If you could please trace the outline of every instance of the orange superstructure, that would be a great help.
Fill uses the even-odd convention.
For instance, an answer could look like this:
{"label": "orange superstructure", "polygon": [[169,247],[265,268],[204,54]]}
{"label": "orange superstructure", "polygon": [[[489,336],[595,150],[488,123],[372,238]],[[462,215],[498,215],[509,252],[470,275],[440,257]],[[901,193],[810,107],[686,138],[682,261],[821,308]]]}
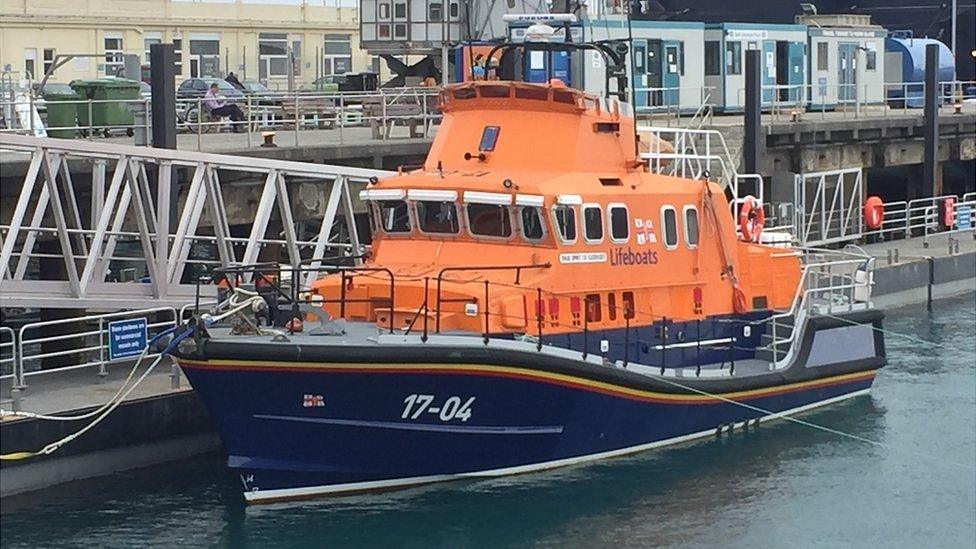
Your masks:
{"label": "orange superstructure", "polygon": [[550,85],[491,81],[447,86],[440,95],[444,117],[423,168],[380,180],[363,192],[373,228],[373,248],[366,266],[388,268],[395,277],[395,303],[390,303],[390,277],[379,270],[326,278],[314,282],[312,293],[326,298],[328,311],[338,315],[340,294],[346,298],[345,317],[389,324],[404,328],[426,319],[432,329],[498,333],[534,333],[541,316],[547,334],[578,331],[584,322],[592,330],[653,323],[655,318],[689,320],[790,307],[801,275],[798,257],[789,250],[741,241],[725,193],[716,183],[655,175],[637,157],[633,116],[626,104],[589,95],[554,82]]}

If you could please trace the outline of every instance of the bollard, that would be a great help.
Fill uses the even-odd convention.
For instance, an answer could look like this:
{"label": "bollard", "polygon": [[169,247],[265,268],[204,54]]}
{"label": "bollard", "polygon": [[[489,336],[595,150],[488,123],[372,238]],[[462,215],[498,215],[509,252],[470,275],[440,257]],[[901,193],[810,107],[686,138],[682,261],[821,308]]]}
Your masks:
{"label": "bollard", "polygon": [[894,253],[894,261],[896,264],[899,263],[899,248],[895,248]]}
{"label": "bollard", "polygon": [[10,393],[12,401],[11,405],[12,407],[12,411],[17,412],[21,411],[22,407],[22,389],[16,386],[12,388]]}
{"label": "bollard", "polygon": [[180,389],[181,383],[181,372],[179,366],[175,362],[171,362],[171,370],[169,376],[171,380],[171,389]]}
{"label": "bollard", "polygon": [[893,251],[894,250],[891,249],[887,250],[887,265],[891,265],[893,261]]}

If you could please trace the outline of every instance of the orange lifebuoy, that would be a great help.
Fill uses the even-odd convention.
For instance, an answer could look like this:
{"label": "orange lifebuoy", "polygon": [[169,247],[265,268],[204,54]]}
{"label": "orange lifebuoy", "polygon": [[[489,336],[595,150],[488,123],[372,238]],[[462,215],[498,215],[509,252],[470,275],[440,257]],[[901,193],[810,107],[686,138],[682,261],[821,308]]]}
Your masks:
{"label": "orange lifebuoy", "polygon": [[739,214],[739,228],[743,240],[747,242],[759,242],[765,221],[765,214],[760,201],[751,195],[747,195],[743,200],[743,204]]}
{"label": "orange lifebuoy", "polygon": [[865,202],[863,212],[866,226],[870,229],[878,229],[882,226],[884,215],[884,204],[880,197],[876,196],[869,196]]}

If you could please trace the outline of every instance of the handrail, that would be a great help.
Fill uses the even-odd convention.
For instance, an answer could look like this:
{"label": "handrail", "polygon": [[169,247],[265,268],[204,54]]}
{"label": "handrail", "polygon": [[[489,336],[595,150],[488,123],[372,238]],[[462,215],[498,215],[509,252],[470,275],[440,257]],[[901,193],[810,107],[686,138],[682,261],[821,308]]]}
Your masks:
{"label": "handrail", "polygon": [[[442,303],[441,292],[441,288],[444,274],[448,272],[485,271],[516,270],[516,275],[514,284],[519,286],[521,272],[523,269],[538,268],[549,268],[552,266],[550,262],[535,264],[497,265],[491,266],[444,267],[440,270],[437,276],[436,283],[436,304],[435,333],[440,333],[441,329],[441,307]],[[483,304],[487,308],[488,304]]]}

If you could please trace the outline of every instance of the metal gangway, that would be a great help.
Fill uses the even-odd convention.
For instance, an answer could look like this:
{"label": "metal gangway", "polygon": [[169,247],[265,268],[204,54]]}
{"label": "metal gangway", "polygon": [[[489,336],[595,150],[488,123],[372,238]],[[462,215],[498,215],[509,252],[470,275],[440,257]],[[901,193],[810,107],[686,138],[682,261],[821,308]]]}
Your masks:
{"label": "metal gangway", "polygon": [[[356,229],[350,185],[364,185],[391,172],[359,168],[5,134],[0,137],[0,153],[7,175],[14,165],[27,166],[12,208],[6,203],[0,212],[0,307],[96,309],[132,309],[159,306],[178,307],[197,297],[196,276],[183,276],[191,265],[225,266],[256,263],[264,247],[277,247],[282,263],[318,265],[325,257],[362,255]],[[226,196],[242,191],[241,180],[261,186],[248,237],[233,235],[228,221]],[[316,236],[300,239],[292,198],[300,186],[312,185],[318,194],[314,222],[320,223]],[[282,229],[280,234],[266,234],[275,209]],[[213,252],[213,257],[195,258],[190,251],[201,244]],[[332,237],[341,207],[344,226]],[[81,182],[90,180],[90,194]]]}

